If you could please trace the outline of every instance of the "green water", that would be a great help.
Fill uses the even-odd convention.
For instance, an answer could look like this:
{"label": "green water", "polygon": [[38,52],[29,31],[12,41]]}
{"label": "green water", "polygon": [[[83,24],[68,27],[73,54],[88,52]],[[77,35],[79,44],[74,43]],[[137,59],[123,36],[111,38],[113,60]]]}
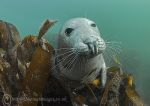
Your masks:
{"label": "green water", "polygon": [[[148,0],[0,0],[0,19],[10,22],[16,25],[18,28],[23,39],[23,37],[29,34],[37,34],[40,26],[44,20],[49,19],[53,19],[58,20],[58,23],[48,32],[46,36],[51,43],[55,44],[55,39],[54,35],[58,33],[60,28],[64,21],[74,17],[85,17],[94,20],[97,24],[104,38],[109,40],[118,41],[122,42],[123,53],[122,54],[123,67],[128,71],[134,74],[136,81],[137,89],[148,104],[150,104],[150,93],[149,89],[150,85],[150,55],[149,57],[150,51],[150,1]],[[51,32],[51,37],[50,35]]]}

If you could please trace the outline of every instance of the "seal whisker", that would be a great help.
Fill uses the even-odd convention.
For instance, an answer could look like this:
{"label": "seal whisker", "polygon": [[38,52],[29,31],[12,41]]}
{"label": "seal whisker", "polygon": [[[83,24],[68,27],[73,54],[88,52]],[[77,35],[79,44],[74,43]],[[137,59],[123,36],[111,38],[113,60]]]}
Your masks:
{"label": "seal whisker", "polygon": [[75,50],[77,48],[62,48],[58,49],[54,49],[55,51],[66,50]]}
{"label": "seal whisker", "polygon": [[[107,55],[109,58],[107,62],[111,64],[111,61],[115,61],[115,60],[116,55],[117,57],[121,54],[122,50],[122,49],[115,47],[114,48],[111,44],[110,47],[109,45],[105,51],[104,50],[104,54],[105,58]],[[114,56],[115,56],[115,57],[114,58]],[[110,60],[109,61],[109,59],[110,59]]]}
{"label": "seal whisker", "polygon": [[68,58],[75,53],[73,52],[68,55],[64,57],[58,61],[57,60],[57,65],[56,65],[51,69],[53,70],[58,66],[62,64],[60,63],[62,63]]}
{"label": "seal whisker", "polygon": [[[77,54],[72,61],[71,63],[70,61],[70,67],[69,65],[68,69],[71,67],[70,71],[72,71],[73,67],[74,69],[75,64],[73,64],[76,60],[78,56]],[[72,64],[72,68],[71,66]]]}
{"label": "seal whisker", "polygon": [[111,49],[107,49],[104,54],[105,54],[105,57],[107,54],[108,58],[108,62],[112,62],[111,61],[113,58],[114,53]]}
{"label": "seal whisker", "polygon": [[[66,60],[67,62],[65,64],[61,64],[64,66],[61,67],[64,67],[72,61],[76,55],[77,51],[74,51],[73,54],[71,55],[72,57],[69,56]],[[75,53],[75,56],[72,56],[74,55]],[[68,60],[67,61],[67,59],[68,59]]]}
{"label": "seal whisker", "polygon": [[[78,52],[76,52],[76,56],[75,54],[73,61],[72,59],[72,62],[70,62],[70,66],[68,67],[70,67],[72,63],[76,60],[78,56]],[[73,67],[72,67],[70,71],[71,71]],[[75,65],[75,64],[74,63],[74,65]]]}
{"label": "seal whisker", "polygon": [[103,54],[104,58],[107,63],[110,63],[111,58],[110,57],[108,53],[108,52],[105,51]]}
{"label": "seal whisker", "polygon": [[117,51],[119,55],[120,54],[123,52],[122,49],[120,49],[116,47],[111,47],[110,45],[110,49],[114,50],[117,54]]}
{"label": "seal whisker", "polygon": [[56,58],[61,56],[65,56],[63,55],[74,52],[74,50],[70,50],[72,51],[68,51],[61,54],[58,54],[54,57]]}
{"label": "seal whisker", "polygon": [[122,42],[112,41],[105,41],[106,44],[122,44]]}
{"label": "seal whisker", "polygon": [[119,47],[122,48],[121,45],[122,44],[117,44],[111,43],[113,44],[109,43],[106,43],[106,45]]}
{"label": "seal whisker", "polygon": [[119,49],[111,47],[107,47],[110,49],[114,52],[118,54],[121,54],[122,51]]}
{"label": "seal whisker", "polygon": [[66,50],[62,49],[63,50],[59,49],[61,50],[55,50],[55,52],[57,55],[60,54],[65,53],[63,52],[75,51],[75,49],[70,49]]}
{"label": "seal whisker", "polygon": [[[69,60],[67,60],[66,64],[63,65],[65,67],[66,66],[66,68],[69,68],[70,63],[73,61],[76,55],[75,55],[71,58]],[[67,66],[66,65],[67,65]]]}
{"label": "seal whisker", "polygon": [[114,55],[120,55],[111,49],[109,51],[110,54],[109,55],[111,58],[112,60]]}
{"label": "seal whisker", "polygon": [[113,51],[120,54],[122,51],[122,47],[120,45],[116,44],[106,44],[107,48],[108,49],[112,49],[112,51]]}
{"label": "seal whisker", "polygon": [[106,44],[107,48],[108,49],[112,49],[114,51],[120,52],[121,54],[122,50],[122,47],[119,45],[110,44]]}
{"label": "seal whisker", "polygon": [[56,62],[59,63],[63,61],[64,61],[72,55],[75,53],[73,52],[71,53],[70,54],[66,56],[61,59],[58,59],[60,60]]}
{"label": "seal whisker", "polygon": [[[77,53],[75,57],[71,64],[73,64],[71,68],[70,71],[72,71],[72,70],[77,63],[78,54]],[[76,61],[76,63],[74,63]],[[73,63],[74,63],[74,64]],[[71,66],[71,65],[70,66]]]}
{"label": "seal whisker", "polygon": [[68,65],[65,69],[65,71],[68,71],[70,67],[76,58],[77,57],[77,53],[75,56],[70,59],[67,63],[68,64],[66,64],[63,66]]}
{"label": "seal whisker", "polygon": [[119,45],[115,45],[111,44],[113,45],[109,44],[106,44],[106,46],[116,48],[122,50],[122,47]]}

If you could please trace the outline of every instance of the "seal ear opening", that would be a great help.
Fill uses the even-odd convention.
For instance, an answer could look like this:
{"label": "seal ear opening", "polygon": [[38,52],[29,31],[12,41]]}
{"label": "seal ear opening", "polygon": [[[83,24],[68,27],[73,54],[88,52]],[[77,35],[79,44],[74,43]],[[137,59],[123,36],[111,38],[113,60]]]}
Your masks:
{"label": "seal ear opening", "polygon": [[58,21],[53,20],[49,20],[47,19],[44,23],[40,29],[38,36],[38,40],[39,40],[43,37],[50,27],[51,27]]}

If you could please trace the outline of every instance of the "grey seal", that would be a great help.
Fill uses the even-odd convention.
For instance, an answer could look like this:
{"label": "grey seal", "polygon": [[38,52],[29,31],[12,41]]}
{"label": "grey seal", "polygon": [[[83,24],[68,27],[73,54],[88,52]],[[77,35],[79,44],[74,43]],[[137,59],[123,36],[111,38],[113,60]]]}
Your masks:
{"label": "grey seal", "polygon": [[71,80],[78,81],[82,83],[88,83],[93,80],[99,75],[101,76],[101,84],[104,88],[106,82],[107,76],[106,77],[107,72],[106,69],[106,65],[103,56],[103,51],[105,50],[106,46],[105,42],[101,36],[100,32],[96,24],[96,23],[91,20],[84,18],[75,18],[68,20],[62,27],[59,33],[58,38],[58,48],[55,50],[58,51],[56,57],[58,58],[57,61],[57,67],[58,67],[60,71],[56,74],[62,75],[62,76]]}

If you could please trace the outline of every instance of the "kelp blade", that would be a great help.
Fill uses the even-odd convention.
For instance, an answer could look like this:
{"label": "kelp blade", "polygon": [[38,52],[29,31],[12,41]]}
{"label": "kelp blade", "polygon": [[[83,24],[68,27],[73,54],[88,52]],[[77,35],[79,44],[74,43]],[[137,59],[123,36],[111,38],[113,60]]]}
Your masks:
{"label": "kelp blade", "polygon": [[45,86],[49,75],[49,71],[52,66],[52,54],[53,56],[52,52],[53,50],[51,47],[51,51],[48,52],[44,50],[40,47],[38,47],[35,52],[32,58],[31,63],[28,70],[25,78],[23,84],[23,92],[27,98],[30,98],[28,99],[32,101],[25,101],[21,102],[20,106],[37,106],[38,100],[41,98],[42,92]]}

